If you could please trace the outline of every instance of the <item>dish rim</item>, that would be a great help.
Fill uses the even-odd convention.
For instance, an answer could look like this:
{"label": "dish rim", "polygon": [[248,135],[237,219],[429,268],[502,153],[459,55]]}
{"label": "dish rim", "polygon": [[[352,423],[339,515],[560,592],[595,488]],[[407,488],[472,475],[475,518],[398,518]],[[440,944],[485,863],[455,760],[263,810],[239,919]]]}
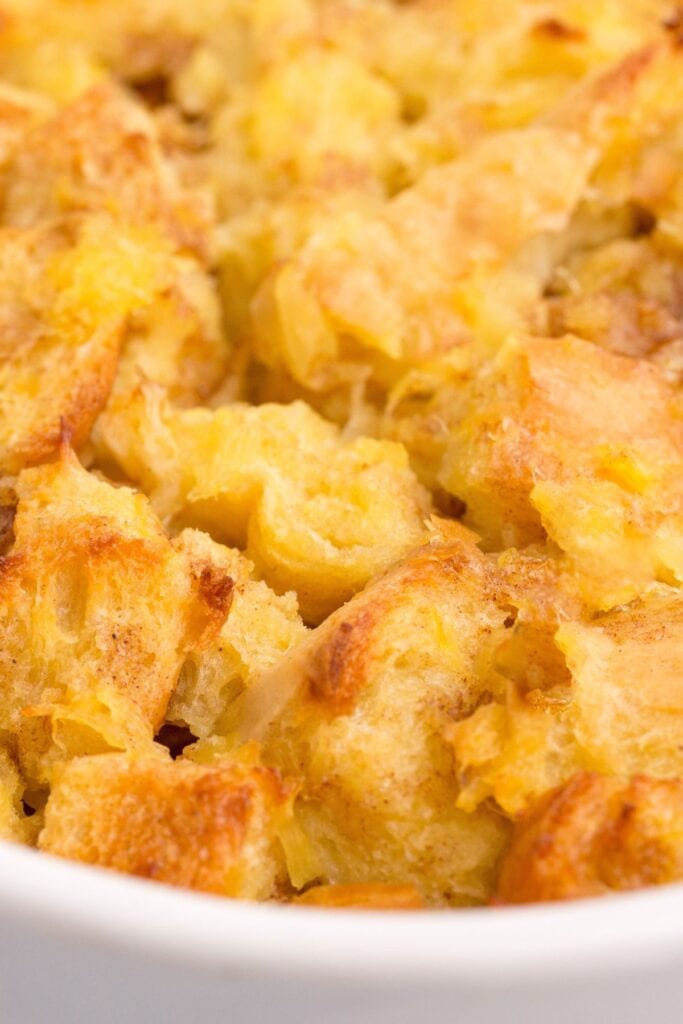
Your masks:
{"label": "dish rim", "polygon": [[262,974],[313,979],[345,979],[455,986],[520,984],[541,978],[579,978],[635,970],[653,970],[672,961],[683,965],[683,885],[674,885],[606,898],[535,906],[416,912],[338,910],[240,902],[184,890],[62,860],[51,855],[0,841],[0,917],[56,937],[80,938],[95,944],[221,973]]}

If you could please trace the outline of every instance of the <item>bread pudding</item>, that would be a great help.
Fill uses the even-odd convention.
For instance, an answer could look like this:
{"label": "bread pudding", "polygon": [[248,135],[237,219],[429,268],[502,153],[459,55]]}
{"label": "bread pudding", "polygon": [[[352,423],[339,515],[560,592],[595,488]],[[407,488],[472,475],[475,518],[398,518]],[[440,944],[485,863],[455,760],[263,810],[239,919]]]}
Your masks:
{"label": "bread pudding", "polygon": [[70,859],[227,897],[314,906],[410,909],[512,904],[600,895],[683,879],[683,7],[660,0],[199,0],[0,0],[0,838]]}

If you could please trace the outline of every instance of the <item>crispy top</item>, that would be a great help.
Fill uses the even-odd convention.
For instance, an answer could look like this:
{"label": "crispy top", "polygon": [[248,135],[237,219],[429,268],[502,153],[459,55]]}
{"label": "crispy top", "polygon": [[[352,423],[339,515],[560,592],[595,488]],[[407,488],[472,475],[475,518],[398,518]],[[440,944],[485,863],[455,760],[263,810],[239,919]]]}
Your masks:
{"label": "crispy top", "polygon": [[551,792],[517,825],[511,847],[502,865],[496,895],[498,902],[519,903],[595,896],[680,880],[683,875],[680,844],[683,821],[683,791],[680,780],[658,780],[638,775],[629,781],[592,774],[578,774],[561,789]]}
{"label": "crispy top", "polygon": [[683,774],[683,34],[681,14],[663,0],[498,0],[436,0],[0,0],[0,837],[101,866],[232,897],[291,900],[306,906],[412,909],[596,895],[679,878],[678,792]]}
{"label": "crispy top", "polygon": [[40,848],[65,857],[164,882],[228,896],[257,898],[269,895],[275,885],[283,882],[283,856],[276,837],[280,822],[285,823],[291,802],[290,794],[275,773],[262,768],[227,765],[201,766],[190,762],[118,755],[83,757],[62,768],[56,776],[39,842]]}

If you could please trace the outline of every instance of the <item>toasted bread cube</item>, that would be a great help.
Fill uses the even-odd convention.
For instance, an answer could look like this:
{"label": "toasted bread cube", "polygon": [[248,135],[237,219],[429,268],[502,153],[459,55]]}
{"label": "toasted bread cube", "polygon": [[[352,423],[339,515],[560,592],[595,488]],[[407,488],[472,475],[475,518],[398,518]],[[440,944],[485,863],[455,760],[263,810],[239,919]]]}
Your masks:
{"label": "toasted bread cube", "polygon": [[505,846],[508,821],[551,787],[564,781],[580,764],[576,741],[563,718],[571,676],[553,639],[559,623],[582,616],[582,605],[552,558],[543,550],[486,557],[463,527],[435,522],[431,544],[413,553],[323,623],[248,691],[244,705],[242,734],[264,740],[264,757],[304,780],[297,811],[325,879],[334,883],[415,884],[428,903],[477,903],[491,893],[493,862]]}
{"label": "toasted bread cube", "polygon": [[459,787],[444,730],[453,719],[466,715],[481,699],[494,650],[505,634],[505,589],[493,564],[482,555],[466,532],[452,528],[399,564],[336,612],[289,653],[246,694],[242,730],[264,740],[264,759],[305,780],[296,813],[318,860],[320,877],[332,883],[414,884],[429,903],[481,903],[490,890],[495,862],[504,847],[508,827],[502,815],[483,808],[469,813],[457,808]]}
{"label": "toasted bread cube", "polygon": [[683,428],[675,413],[673,392],[654,365],[613,355],[575,337],[559,339],[530,338],[515,341],[506,347],[492,376],[486,374],[475,390],[475,409],[452,434],[441,478],[446,489],[467,503],[466,521],[493,547],[527,543],[549,536],[566,555],[567,569],[580,574],[584,599],[600,610],[632,600],[658,579],[683,579]]}
{"label": "toasted bread cube", "polygon": [[292,789],[270,770],[229,763],[202,767],[187,761],[113,754],[103,754],[76,759],[57,770],[45,814],[45,825],[39,837],[39,848],[63,857],[170,884],[230,897],[264,900],[276,894],[287,878],[278,832],[291,814]]}
{"label": "toasted bread cube", "polygon": [[1,564],[3,583],[0,605],[0,727],[17,737],[23,768],[35,783],[43,783],[53,760],[78,754],[149,745],[162,720],[186,654],[217,636],[230,605],[232,582],[221,567],[195,554],[181,538],[171,544],[143,496],[109,484],[86,472],[67,450],[57,463],[23,472],[17,483],[18,504],[14,527],[14,542]]}
{"label": "toasted bread cube", "polygon": [[94,88],[58,113],[54,119],[38,126],[26,137],[6,168],[1,189],[5,223],[17,227],[32,227],[46,220],[74,212],[106,212],[111,216],[131,224],[155,224],[180,246],[202,248],[203,225],[189,207],[169,164],[164,161],[155,136],[153,124],[142,107],[112,85],[104,84]]}
{"label": "toasted bread cube", "polygon": [[571,701],[568,712],[574,734],[596,770],[610,774],[669,776],[683,773],[683,650],[680,639],[683,626],[683,595],[679,589],[661,586],[625,608],[619,608],[588,623],[565,623],[557,633],[557,643],[565,656],[573,678]]}
{"label": "toasted bread cube", "polygon": [[508,681],[502,690],[488,684],[494,698],[446,730],[454,749],[458,771],[467,782],[458,798],[458,806],[471,810],[492,797],[509,816],[527,812],[547,791],[563,784],[576,772],[589,769],[612,775],[680,776],[683,771],[683,666],[680,645],[683,599],[678,588],[659,586],[637,601],[589,620],[567,607],[561,610],[554,626],[549,618],[545,629],[519,630],[519,619],[509,642],[498,649],[496,669]]}
{"label": "toasted bread cube", "polygon": [[143,111],[112,88],[102,88],[35,128],[13,155],[3,179],[6,229],[0,233],[0,314],[4,337],[1,382],[5,399],[0,420],[0,471],[13,472],[51,457],[59,443],[61,420],[77,448],[86,440],[115,383],[117,392],[137,385],[142,376],[166,385],[174,399],[194,402],[207,396],[225,372],[227,349],[222,334],[217,296],[204,269],[194,258],[177,250],[186,244],[177,209],[180,194]]}
{"label": "toasted bread cube", "polygon": [[683,784],[680,779],[656,779],[640,776],[628,780],[581,772],[559,789],[548,794],[517,824],[511,848],[503,860],[496,893],[496,903],[523,903],[597,896],[680,880],[683,876]]}
{"label": "toasted bread cube", "polygon": [[[447,351],[468,339],[467,304],[471,284],[486,272],[497,273],[525,242],[544,232],[561,230],[567,223],[584,186],[593,156],[574,134],[537,127],[484,141],[461,158],[430,171],[414,186],[374,210],[365,203],[319,224],[310,238],[266,279],[254,305],[254,329],[261,358],[274,368],[283,367],[300,383],[312,388],[329,386],[327,364],[344,366],[343,352],[351,338],[384,384],[393,383],[400,369]],[[297,332],[309,334],[292,344],[292,327],[301,316],[304,320]],[[309,356],[302,362],[301,347]]]}
{"label": "toasted bread cube", "polygon": [[132,309],[150,302],[164,282],[166,254],[158,236],[149,230],[116,226],[105,216],[24,230],[5,228],[0,231],[0,321],[2,328],[0,383],[4,397],[0,414],[0,471],[16,473],[24,466],[42,462],[55,453],[64,433],[79,447],[86,439],[94,420],[107,401],[115,375],[126,319]]}
{"label": "toasted bread cube", "polygon": [[[683,99],[681,76],[683,61],[674,26],[673,36],[636,47],[618,64],[585,85],[581,97],[566,98],[553,115],[553,123],[576,124],[584,137],[600,145],[601,155],[593,183],[593,198],[610,205],[631,200],[637,203],[658,221],[657,233],[678,247],[683,239],[681,215],[681,191],[677,170],[681,155],[680,106]],[[596,108],[602,108],[602,117],[595,117]]]}

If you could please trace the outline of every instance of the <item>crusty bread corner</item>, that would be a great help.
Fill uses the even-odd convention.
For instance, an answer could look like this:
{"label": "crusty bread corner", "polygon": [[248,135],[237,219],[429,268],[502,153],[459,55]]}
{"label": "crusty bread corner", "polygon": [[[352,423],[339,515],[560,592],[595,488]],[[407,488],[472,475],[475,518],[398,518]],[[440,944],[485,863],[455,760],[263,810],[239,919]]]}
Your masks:
{"label": "crusty bread corner", "polygon": [[284,890],[287,876],[278,831],[291,813],[291,790],[269,769],[230,764],[203,766],[187,761],[130,755],[103,754],[77,759],[57,771],[39,840],[39,848],[63,857],[113,869],[141,877],[229,897],[264,900]]}
{"label": "crusty bread corner", "polygon": [[550,793],[517,825],[510,850],[503,861],[495,898],[498,903],[520,903],[602,896],[614,891],[623,891],[680,880],[683,875],[681,859],[680,836],[683,823],[683,790],[679,779],[659,779],[637,776],[628,781],[589,773],[575,775],[563,788]]}

